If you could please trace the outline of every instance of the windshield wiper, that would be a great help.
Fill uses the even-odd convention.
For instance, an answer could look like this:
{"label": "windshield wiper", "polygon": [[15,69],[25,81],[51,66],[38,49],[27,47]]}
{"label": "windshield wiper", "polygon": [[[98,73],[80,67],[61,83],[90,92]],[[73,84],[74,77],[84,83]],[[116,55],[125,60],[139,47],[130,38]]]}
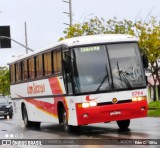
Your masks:
{"label": "windshield wiper", "polygon": [[109,84],[109,79],[107,71],[107,66],[106,68],[106,74],[101,82],[99,86],[96,90],[96,92],[100,90],[101,87],[104,83],[107,78],[108,78],[108,82]]}
{"label": "windshield wiper", "polygon": [[97,89],[96,92],[100,90],[101,87],[107,78],[109,76],[106,74],[101,83]]}
{"label": "windshield wiper", "polygon": [[123,79],[123,81],[126,85],[128,88],[132,88],[131,84],[130,83],[122,70],[120,72],[119,67],[118,60],[117,63],[117,68],[121,82],[122,82]]}

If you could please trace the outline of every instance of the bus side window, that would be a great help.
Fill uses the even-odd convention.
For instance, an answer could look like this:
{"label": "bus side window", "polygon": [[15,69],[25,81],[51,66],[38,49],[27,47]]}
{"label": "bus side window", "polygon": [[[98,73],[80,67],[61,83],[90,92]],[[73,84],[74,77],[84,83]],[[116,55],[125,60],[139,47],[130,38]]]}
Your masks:
{"label": "bus side window", "polygon": [[35,57],[31,58],[28,60],[29,68],[29,78],[31,79],[35,78],[35,69],[34,58]]}
{"label": "bus side window", "polygon": [[17,63],[16,64],[16,80],[17,82],[21,81],[21,62]]}
{"label": "bus side window", "polygon": [[25,61],[22,61],[22,80],[27,80],[28,76],[28,69],[27,64],[27,60],[23,60]]}
{"label": "bus side window", "polygon": [[10,71],[11,78],[11,83],[14,83],[15,81],[15,64],[13,64],[13,66],[12,64],[10,68],[11,72]]}
{"label": "bus side window", "polygon": [[54,73],[61,73],[62,71],[61,57],[61,50],[59,49],[55,49],[53,52],[53,57],[54,69]]}
{"label": "bus side window", "polygon": [[52,67],[51,56],[51,52],[48,52],[44,54],[44,72],[45,76],[53,74],[52,73]]}
{"label": "bus side window", "polygon": [[38,55],[37,57],[36,55],[36,74],[37,78],[39,78],[43,76],[43,60],[42,55]]}

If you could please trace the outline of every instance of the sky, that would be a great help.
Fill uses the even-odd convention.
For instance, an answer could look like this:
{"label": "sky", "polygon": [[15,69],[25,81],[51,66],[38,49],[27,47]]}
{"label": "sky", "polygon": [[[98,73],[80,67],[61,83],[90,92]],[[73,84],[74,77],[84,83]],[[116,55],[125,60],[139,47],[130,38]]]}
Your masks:
{"label": "sky", "polygon": [[[25,45],[25,32],[24,21],[27,25],[27,31],[28,45],[31,49],[38,50],[42,48],[57,42],[59,38],[64,36],[63,32],[68,26],[63,23],[69,23],[69,19],[68,15],[62,12],[68,12],[69,8],[68,4],[63,2],[63,0],[0,0],[0,26],[10,26],[11,30],[11,38]],[[157,20],[160,21],[160,0],[72,0],[72,4],[73,24],[77,22],[82,23],[87,20],[96,16],[99,18],[103,17],[106,20],[116,17],[120,20],[126,19],[134,21],[137,19],[145,19],[149,15],[157,17]],[[13,59],[12,58],[26,54],[25,48],[22,47],[16,43],[12,42],[12,48],[4,49],[0,49],[0,66],[4,66]]]}

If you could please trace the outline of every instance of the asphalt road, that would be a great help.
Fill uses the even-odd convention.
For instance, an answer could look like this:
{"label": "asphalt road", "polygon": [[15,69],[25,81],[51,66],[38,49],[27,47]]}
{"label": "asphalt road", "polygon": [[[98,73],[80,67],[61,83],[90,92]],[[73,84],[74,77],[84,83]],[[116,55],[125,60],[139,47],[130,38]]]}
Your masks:
{"label": "asphalt road", "polygon": [[[42,123],[40,129],[26,129],[23,124],[23,122],[18,121],[15,119],[4,119],[0,116],[0,139],[63,139],[67,140],[78,139],[85,139],[91,143],[88,144],[93,144],[92,148],[96,147],[101,147],[103,146],[96,143],[96,139],[107,141],[108,139],[112,140],[125,139],[156,139],[160,139],[160,118],[145,118],[135,119],[131,120],[130,128],[126,131],[120,131],[117,126],[116,122],[106,123],[101,123],[83,126],[78,130],[74,131],[71,133],[64,133],[63,128],[61,125],[50,123]],[[89,147],[85,144],[80,147]],[[71,145],[65,145],[66,148],[67,147],[71,147]],[[153,147],[157,147],[159,146],[151,145],[149,146]],[[78,147],[76,145],[72,145],[72,147]],[[64,147],[59,145],[55,147]],[[110,145],[106,147],[113,147]],[[48,147],[54,147],[52,146],[45,146]],[[123,145],[119,147],[124,147],[124,145]],[[134,147],[134,144],[130,146]],[[145,148],[145,145],[141,146]],[[105,147],[104,143],[103,147]]]}

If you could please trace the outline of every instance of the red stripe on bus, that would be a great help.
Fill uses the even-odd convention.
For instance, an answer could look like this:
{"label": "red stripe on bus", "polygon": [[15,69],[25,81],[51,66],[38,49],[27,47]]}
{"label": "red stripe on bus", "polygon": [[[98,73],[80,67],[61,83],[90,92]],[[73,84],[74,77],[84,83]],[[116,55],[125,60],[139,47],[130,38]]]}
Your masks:
{"label": "red stripe on bus", "polygon": [[[50,84],[50,88],[51,88],[53,94],[56,95],[54,94],[60,95],[65,93],[63,91],[61,85],[59,81],[59,78],[57,77],[53,77],[55,78],[50,78],[48,79]],[[67,102],[65,97],[59,97],[63,100],[60,101],[62,101],[65,108],[67,112],[67,117],[69,120],[69,110]]]}
{"label": "red stripe on bus", "polygon": [[[46,113],[55,117],[56,118],[58,118],[57,107],[56,109],[56,105],[53,101],[53,104],[46,102],[33,99],[35,98],[31,98],[29,99],[25,99],[26,102],[30,103],[36,107],[40,110]],[[15,94],[19,97],[24,97],[22,96],[21,96],[17,94]]]}
{"label": "red stripe on bus", "polygon": [[58,79],[57,77],[53,77],[55,78],[50,78],[48,79],[50,84],[50,89],[51,87],[52,92],[54,95],[57,94],[63,94],[63,92]]}
{"label": "red stripe on bus", "polygon": [[27,102],[30,103],[35,106],[42,111],[43,111],[51,115],[52,115],[57,118],[58,117],[57,110],[55,107],[55,104],[53,104],[46,102],[33,99],[26,99]]}

